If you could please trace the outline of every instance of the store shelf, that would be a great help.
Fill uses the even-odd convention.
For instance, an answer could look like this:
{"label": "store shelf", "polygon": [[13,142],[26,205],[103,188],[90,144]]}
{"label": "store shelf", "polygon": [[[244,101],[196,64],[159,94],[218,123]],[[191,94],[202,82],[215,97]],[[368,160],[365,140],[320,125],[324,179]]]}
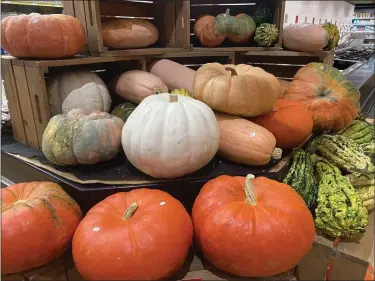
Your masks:
{"label": "store shelf", "polygon": [[375,18],[372,17],[362,17],[364,18],[359,17],[355,17],[355,18],[352,19],[355,20],[371,20]]}
{"label": "store shelf", "polygon": [[29,2],[23,1],[2,1],[1,4],[2,5],[6,4],[11,5],[29,6],[44,7],[50,7],[63,8],[63,5],[61,4],[53,4],[52,2],[40,1],[27,1]]}

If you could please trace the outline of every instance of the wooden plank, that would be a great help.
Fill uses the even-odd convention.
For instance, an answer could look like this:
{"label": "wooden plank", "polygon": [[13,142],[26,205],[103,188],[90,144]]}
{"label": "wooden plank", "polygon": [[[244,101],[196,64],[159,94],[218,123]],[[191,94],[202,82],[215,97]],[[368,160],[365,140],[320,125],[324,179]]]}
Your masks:
{"label": "wooden plank", "polygon": [[270,73],[271,73],[277,77],[284,78],[292,78],[301,67],[300,65],[291,65],[273,64],[253,63],[249,62],[248,64],[257,67],[259,67]]}
{"label": "wooden plank", "polygon": [[283,30],[285,11],[285,0],[278,0],[277,3],[277,5],[275,11],[274,19],[274,23],[277,27],[279,31],[279,36],[278,41],[276,45],[281,47],[282,45]]}
{"label": "wooden plank", "polygon": [[129,57],[113,56],[91,57],[81,57],[77,56],[77,57],[71,59],[53,60],[49,60],[31,61],[27,60],[23,61],[25,66],[32,67],[52,67],[69,66],[80,65],[91,64],[122,61],[134,60],[138,60],[142,59],[142,56]]}
{"label": "wooden plank", "polygon": [[81,23],[84,29],[86,38],[86,42],[84,47],[84,51],[87,51],[88,49],[88,35],[87,26],[86,15],[85,10],[84,1],[74,1],[75,16]]}
{"label": "wooden plank", "polygon": [[292,51],[286,50],[281,50],[281,48],[277,47],[272,47],[274,48],[269,50],[265,49],[258,49],[254,48],[241,54],[242,55],[257,56],[255,55],[262,56],[301,56],[320,57],[325,56],[330,52],[325,51],[321,51],[313,53],[303,52]]}
{"label": "wooden plank", "polygon": [[148,3],[136,2],[111,3],[98,1],[99,3],[100,15],[111,16],[119,16],[144,17],[153,17],[154,13],[153,4]]}
{"label": "wooden plank", "polygon": [[69,15],[75,17],[76,17],[74,9],[74,5],[73,0],[66,0],[61,2],[63,2],[63,11],[65,15]]}
{"label": "wooden plank", "polygon": [[249,52],[253,52],[259,55],[261,53],[266,53],[272,51],[278,51],[282,49],[279,47],[217,47],[213,48],[199,47],[193,47],[192,49],[193,51],[202,52],[216,52],[220,51],[235,52],[244,52],[244,56],[245,55]]}
{"label": "wooden plank", "polygon": [[104,47],[102,38],[101,29],[101,23],[100,12],[99,1],[93,0],[85,0],[84,3],[87,30],[88,38],[88,46],[90,52],[104,52],[108,49]]}
{"label": "wooden plank", "polygon": [[234,57],[235,53],[233,52],[209,52],[211,53],[203,52],[194,52],[196,51],[190,52],[185,52],[187,51],[183,52],[177,52],[162,54],[157,55],[147,56],[148,59],[157,58],[169,58],[188,57],[188,58],[195,57]]}
{"label": "wooden plank", "polygon": [[36,128],[38,140],[39,147],[41,147],[43,133],[51,117],[50,107],[45,82],[44,74],[44,70],[41,68],[25,67],[27,79],[29,87],[30,97],[33,110],[34,117]]}
{"label": "wooden plank", "polygon": [[112,50],[104,53],[100,53],[100,56],[105,57],[112,57],[121,56],[119,57],[126,56],[132,56],[151,55],[164,54],[168,53],[177,52],[183,52],[185,48],[146,48],[144,49],[132,49],[116,50]]}
{"label": "wooden plank", "polygon": [[175,46],[178,47],[182,47],[188,49],[190,48],[190,0],[176,0],[176,27],[175,25],[176,33],[176,39]]}
{"label": "wooden plank", "polygon": [[23,122],[23,118],[19,99],[16,84],[16,82],[13,71],[13,66],[10,60],[2,59],[2,65],[1,70],[4,83],[5,94],[8,102],[8,106],[11,119],[13,134],[15,139],[20,142],[27,145],[28,142]]}
{"label": "wooden plank", "polygon": [[245,56],[240,53],[238,54],[237,55],[237,63],[260,63],[281,64],[286,64],[305,65],[311,62],[316,62],[321,60],[318,56],[314,57],[310,56],[271,56],[265,55],[267,56],[257,55],[245,55]]}
{"label": "wooden plank", "polygon": [[13,274],[9,275],[1,276],[0,280],[1,279],[3,281],[25,281],[25,279],[23,275],[21,274]]}
{"label": "wooden plank", "polygon": [[25,67],[18,65],[14,65],[13,70],[15,78],[17,90],[20,102],[20,105],[22,113],[23,123],[27,137],[27,142],[29,146],[36,148],[38,147],[38,140],[36,132],[36,129],[33,112],[33,107],[32,109],[28,85],[26,76]]}
{"label": "wooden plank", "polygon": [[363,265],[362,263],[358,263],[350,260],[341,254],[343,253],[337,253],[332,267],[331,280],[365,280],[364,277],[365,277],[368,266]]}
{"label": "wooden plank", "polygon": [[318,243],[314,243],[312,248],[307,254],[300,262],[297,267],[296,274],[296,278],[301,281],[308,280],[324,280],[327,268],[328,262],[332,252],[332,248]]}

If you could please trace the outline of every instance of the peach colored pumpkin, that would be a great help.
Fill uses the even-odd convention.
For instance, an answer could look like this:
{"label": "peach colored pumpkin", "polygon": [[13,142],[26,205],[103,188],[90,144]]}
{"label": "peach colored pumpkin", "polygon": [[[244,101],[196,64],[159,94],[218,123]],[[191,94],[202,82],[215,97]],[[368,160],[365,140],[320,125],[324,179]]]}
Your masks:
{"label": "peach colored pumpkin", "polygon": [[283,46],[290,50],[308,52],[316,52],[320,50],[328,44],[329,36],[327,31],[322,27],[320,25],[314,24],[298,23],[300,24],[295,24],[289,25],[283,28]]}
{"label": "peach colored pumpkin", "polygon": [[85,35],[83,27],[78,19],[71,16],[58,14],[46,15],[41,15],[37,13],[32,13],[28,15],[8,16],[2,20],[1,29],[1,40],[2,48],[7,51],[10,55],[21,58],[55,59],[59,58],[70,57],[78,53],[83,49],[85,42]]}
{"label": "peach colored pumpkin", "polygon": [[337,131],[346,127],[354,120],[358,114],[360,107],[360,92],[351,81],[341,74],[339,70],[326,64],[318,63],[310,63],[303,67],[297,72],[288,88],[288,91],[284,98],[289,99],[302,101],[313,117],[315,131],[326,131],[330,130]]}
{"label": "peach colored pumpkin", "polygon": [[154,75],[150,73],[144,71],[136,70],[132,70],[124,73],[114,79],[110,84],[110,88],[119,95],[124,98],[135,103],[139,103],[145,98],[153,94],[162,93],[168,93],[168,88],[161,79]]}
{"label": "peach colored pumpkin", "polygon": [[276,144],[276,140],[272,133],[260,126],[252,122],[242,118],[226,114],[216,112],[215,115],[218,122],[220,133],[219,154],[223,157],[237,163],[257,166],[261,166],[266,164],[273,158],[277,159],[281,157],[281,149],[275,148]]}
{"label": "peach colored pumpkin", "polygon": [[226,36],[224,33],[224,35],[218,34],[217,27],[217,22],[215,17],[210,15],[204,15],[199,18],[194,25],[194,33],[204,47],[215,47],[219,45],[225,40]]}
{"label": "peach colored pumpkin", "polygon": [[140,19],[114,19],[116,20],[102,21],[102,31],[103,42],[106,47],[113,49],[117,49],[138,48],[147,47],[153,44],[157,41],[159,37],[159,33],[157,29],[153,24],[148,21]]}
{"label": "peach colored pumpkin", "polygon": [[202,101],[208,105],[213,109],[222,112],[239,116],[248,117],[257,116],[269,112],[277,101],[281,91],[280,84],[275,76],[267,72],[260,68],[244,64],[234,65],[224,65],[217,63],[207,63],[198,69],[194,78],[192,95],[195,98]]}

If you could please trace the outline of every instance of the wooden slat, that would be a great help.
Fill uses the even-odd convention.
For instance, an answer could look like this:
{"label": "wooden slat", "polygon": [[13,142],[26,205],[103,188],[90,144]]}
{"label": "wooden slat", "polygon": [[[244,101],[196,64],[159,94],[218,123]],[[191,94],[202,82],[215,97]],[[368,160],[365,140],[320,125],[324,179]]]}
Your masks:
{"label": "wooden slat", "polygon": [[69,15],[75,17],[76,15],[75,16],[74,5],[73,0],[66,0],[61,2],[63,2],[63,11],[65,15]]}
{"label": "wooden slat", "polygon": [[148,3],[136,2],[111,3],[99,1],[100,15],[113,16],[121,16],[144,17],[154,17],[154,15],[153,4]]}
{"label": "wooden slat", "polygon": [[117,50],[112,50],[108,52],[99,53],[101,54],[99,55],[103,57],[130,56],[153,55],[177,52],[181,52],[185,50],[184,48],[146,48],[144,49],[137,49]]}
{"label": "wooden slat", "polygon": [[95,0],[85,0],[84,3],[86,19],[87,32],[88,36],[88,43],[89,51],[94,53],[99,52],[104,52],[108,49],[104,47],[102,38],[101,29],[101,21],[100,14],[99,1]]}
{"label": "wooden slat", "polygon": [[53,281],[57,280],[62,281],[68,280],[63,262],[60,258],[58,258],[46,265],[35,269],[33,269],[22,274],[24,275],[26,280],[49,280]]}
{"label": "wooden slat", "polygon": [[295,73],[301,68],[301,66],[295,65],[280,65],[276,64],[272,65],[264,64],[257,64],[247,63],[250,65],[257,67],[259,67],[270,73],[271,73],[277,77],[284,78],[290,78],[294,77]]}
{"label": "wooden slat", "polygon": [[189,57],[187,58],[194,57],[222,57],[220,56],[227,57],[234,57],[236,53],[232,52],[209,52],[211,53],[203,52],[198,52],[194,51],[192,52],[176,52],[163,54],[150,56],[147,58],[172,58],[177,57],[175,58],[182,57]]}
{"label": "wooden slat", "polygon": [[22,111],[23,123],[27,137],[27,142],[29,146],[36,148],[38,147],[38,140],[36,132],[36,127],[34,119],[33,111],[31,103],[29,91],[28,84],[26,76],[25,67],[18,65],[14,65],[13,68],[16,84],[18,94],[20,102],[20,106]]}
{"label": "wooden slat", "polygon": [[175,0],[176,6],[175,5],[176,10],[176,22],[175,26],[176,32],[176,39],[175,46],[178,47],[182,47],[188,49],[190,48],[190,0]]}
{"label": "wooden slat", "polygon": [[28,61],[30,60],[24,61],[25,66],[32,67],[53,67],[66,66],[81,65],[101,63],[112,62],[122,61],[135,60],[139,60],[143,57],[141,56],[130,57],[122,56],[124,57],[118,56],[105,56],[101,57],[77,57],[72,59],[52,60]]}
{"label": "wooden slat", "polygon": [[1,58],[2,65],[1,70],[4,83],[5,94],[8,102],[8,106],[11,119],[13,134],[15,139],[20,142],[27,145],[28,142],[23,122],[23,118],[19,99],[17,90],[16,83],[13,71],[13,66],[11,60]]}
{"label": "wooden slat", "polygon": [[25,279],[22,274],[13,274],[9,275],[1,276],[1,280],[4,281],[25,281]]}
{"label": "wooden slat", "polygon": [[282,49],[279,47],[267,47],[269,48],[263,47],[217,47],[213,48],[199,47],[193,47],[192,50],[198,52],[216,52],[220,51],[233,52],[243,52],[245,56],[247,52],[262,53],[266,53],[265,51],[269,52],[270,51],[279,51]]}
{"label": "wooden slat", "polygon": [[84,49],[84,50],[88,50],[88,33],[87,28],[86,15],[85,10],[84,1],[74,1],[74,4],[75,16],[81,23],[84,29],[86,37],[86,45]]}
{"label": "wooden slat", "polygon": [[285,0],[278,0],[277,3],[277,5],[274,17],[274,22],[276,25],[279,31],[279,36],[277,44],[277,46],[282,46],[283,29],[285,12]]}
{"label": "wooden slat", "polygon": [[27,79],[29,87],[30,97],[33,110],[34,118],[36,127],[36,131],[38,139],[39,147],[41,147],[42,137],[45,129],[51,117],[50,106],[45,83],[44,74],[44,70],[41,68],[25,67]]}
{"label": "wooden slat", "polygon": [[237,63],[262,63],[283,64],[292,64],[303,65],[307,64],[311,62],[315,62],[320,61],[320,57],[300,56],[266,56],[258,55],[244,56],[240,54],[237,54]]}

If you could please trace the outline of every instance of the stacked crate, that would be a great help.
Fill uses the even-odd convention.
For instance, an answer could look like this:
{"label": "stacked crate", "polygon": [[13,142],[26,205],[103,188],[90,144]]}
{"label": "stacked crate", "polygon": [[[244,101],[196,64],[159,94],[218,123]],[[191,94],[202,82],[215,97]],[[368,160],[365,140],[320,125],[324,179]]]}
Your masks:
{"label": "stacked crate", "polygon": [[[257,0],[124,0],[68,0],[63,2],[64,14],[71,15],[79,19],[84,28],[87,40],[84,52],[74,58],[59,60],[25,60],[8,57],[2,57],[2,75],[8,100],[14,135],[18,141],[32,147],[40,149],[42,135],[51,115],[49,98],[46,85],[50,76],[66,71],[70,71],[74,69],[84,69],[97,72],[107,82],[116,75],[127,70],[138,69],[148,71],[149,65],[157,59],[168,58],[195,70],[205,63],[213,62],[237,64],[243,63],[261,67],[280,78],[291,79],[297,70],[302,66],[313,61],[332,62],[332,52],[306,53],[282,50],[282,29],[284,18],[285,1]],[[253,41],[245,46],[235,46],[228,41],[215,48],[202,47],[192,32],[195,21],[198,17],[205,14],[216,16],[229,8],[232,15],[243,13],[251,14],[259,3],[273,10],[273,22],[279,29],[280,37],[276,46],[271,48],[257,47]],[[138,49],[112,50],[104,46],[101,34],[101,21],[112,18],[133,18],[146,19],[153,23],[159,30],[159,39],[153,46]]]}

